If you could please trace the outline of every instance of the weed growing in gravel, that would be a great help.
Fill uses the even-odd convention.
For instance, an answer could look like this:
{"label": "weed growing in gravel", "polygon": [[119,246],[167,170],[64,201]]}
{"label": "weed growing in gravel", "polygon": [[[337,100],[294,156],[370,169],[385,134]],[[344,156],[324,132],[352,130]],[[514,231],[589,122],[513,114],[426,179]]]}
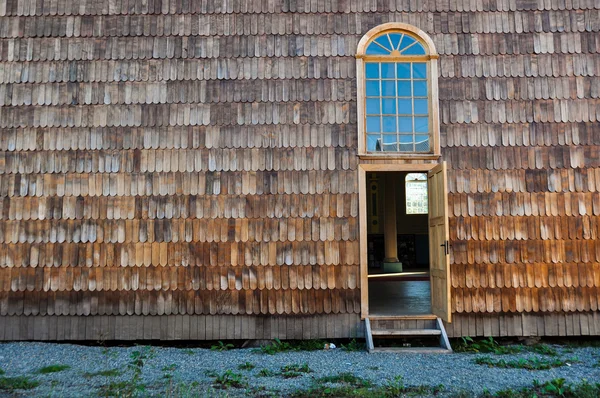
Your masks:
{"label": "weed growing in gravel", "polygon": [[257,375],[260,377],[271,377],[277,375],[277,373],[272,371],[272,370],[265,368],[259,371]]}
{"label": "weed growing in gravel", "polygon": [[175,371],[173,370],[177,369],[177,365],[175,364],[169,364],[171,365],[164,366],[161,370],[164,372]]}
{"label": "weed growing in gravel", "polygon": [[191,349],[185,349],[184,348],[183,353],[189,355],[193,355],[196,353]]}
{"label": "weed growing in gravel", "polygon": [[21,376],[17,377],[0,377],[0,391],[4,391],[13,392],[16,390],[28,390],[36,388],[40,383],[25,376]]}
{"label": "weed growing in gravel", "polygon": [[281,367],[281,376],[285,378],[293,378],[300,377],[304,373],[311,373],[312,371],[307,364],[300,365],[296,364],[292,364]]}
{"label": "weed growing in gravel", "polygon": [[261,346],[259,351],[264,354],[273,355],[277,353],[290,351],[294,348],[287,342],[283,342],[277,338],[275,338],[274,341],[269,344]]}
{"label": "weed growing in gravel", "polygon": [[70,369],[70,365],[66,365],[54,364],[55,365],[51,365],[43,367],[37,370],[36,373],[41,374],[47,374],[59,372],[69,369]]}
{"label": "weed growing in gravel", "polygon": [[543,355],[550,356],[558,356],[558,353],[556,349],[546,344],[537,344],[531,347],[530,346],[530,351]]}
{"label": "weed growing in gravel", "polygon": [[529,387],[518,390],[509,389],[499,391],[494,394],[486,394],[485,397],[512,398],[550,397],[577,398],[597,398],[600,394],[600,383],[592,384],[585,380],[575,384],[567,384],[564,379],[560,378],[541,383],[535,380],[532,387]]}
{"label": "weed growing in gravel", "polygon": [[520,352],[523,350],[523,346],[518,345],[504,346],[501,345],[491,336],[486,339],[476,340],[467,336],[461,339],[462,341],[453,348],[455,352],[491,353],[499,355],[506,354],[512,354]]}
{"label": "weed growing in gravel", "polygon": [[245,363],[238,365],[238,369],[241,370],[245,370],[250,371],[254,369],[255,367],[255,365],[249,362],[245,362]]}
{"label": "weed growing in gravel", "polygon": [[363,343],[359,343],[356,339],[352,339],[348,344],[341,344],[341,348],[345,351],[351,352],[364,351],[365,349],[365,344]]}
{"label": "weed growing in gravel", "polygon": [[1,367],[0,369],[0,375],[4,375],[5,373],[5,372]]}
{"label": "weed growing in gravel", "polygon": [[230,370],[226,370],[223,374],[216,376],[213,385],[215,388],[226,389],[231,387],[236,388],[244,388],[248,386],[243,375],[235,373]]}
{"label": "weed growing in gravel", "polygon": [[319,383],[327,383],[344,384],[351,385],[357,387],[370,387],[373,385],[369,380],[358,377],[351,373],[347,372],[343,372],[336,375],[322,377],[316,380]]}
{"label": "weed growing in gravel", "polygon": [[130,361],[127,367],[132,373],[132,376],[130,380],[116,382],[112,382],[105,386],[101,387],[102,394],[106,396],[131,397],[137,395],[143,395],[145,391],[145,385],[141,383],[141,377],[143,368],[148,361],[154,357],[155,353],[154,349],[150,347],[145,347],[141,350],[133,351],[130,357]]}
{"label": "weed growing in gravel", "polygon": [[318,379],[312,387],[306,390],[298,390],[290,395],[296,398],[321,397],[391,397],[418,396],[427,396],[436,395],[441,391],[442,387],[417,386],[405,386],[402,377],[399,376],[389,381],[384,386],[374,387],[370,381],[360,378],[348,373],[343,373],[336,376],[331,376]]}
{"label": "weed growing in gravel", "polygon": [[120,370],[115,368],[115,369],[104,370],[96,372],[86,372],[82,374],[83,377],[87,378],[98,377],[96,376],[105,377],[115,377],[119,375],[121,373]]}
{"label": "weed growing in gravel", "polygon": [[520,359],[507,361],[503,359],[497,360],[484,356],[475,359],[474,363],[481,365],[486,365],[490,367],[505,368],[511,368],[533,370],[547,370],[549,369],[563,366],[571,362],[564,361],[560,359],[554,359],[550,360],[537,358],[527,358],[529,359],[522,358]]}
{"label": "weed growing in gravel", "polygon": [[218,341],[218,344],[216,345],[212,345],[211,348],[212,351],[226,351],[235,348],[235,347],[233,344],[229,343],[225,343],[222,341]]}
{"label": "weed growing in gravel", "polygon": [[380,367],[378,366],[372,366],[367,368],[370,370],[374,370],[375,371],[380,370]]}

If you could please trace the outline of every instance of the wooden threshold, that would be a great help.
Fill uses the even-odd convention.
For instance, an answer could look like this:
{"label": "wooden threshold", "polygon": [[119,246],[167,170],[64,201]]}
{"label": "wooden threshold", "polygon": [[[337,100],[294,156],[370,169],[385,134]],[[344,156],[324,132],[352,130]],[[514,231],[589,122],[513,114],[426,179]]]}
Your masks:
{"label": "wooden threshold", "polygon": [[385,315],[369,314],[367,318],[378,320],[436,320],[438,316],[431,314],[409,315]]}
{"label": "wooden threshold", "polygon": [[444,348],[432,347],[378,347],[369,352],[375,353],[380,352],[387,352],[409,354],[444,354],[451,353],[453,352]]}
{"label": "wooden threshold", "polygon": [[393,330],[389,330],[379,329],[377,330],[372,330],[371,332],[373,336],[391,337],[406,336],[439,336],[443,333],[438,329],[413,329]]}

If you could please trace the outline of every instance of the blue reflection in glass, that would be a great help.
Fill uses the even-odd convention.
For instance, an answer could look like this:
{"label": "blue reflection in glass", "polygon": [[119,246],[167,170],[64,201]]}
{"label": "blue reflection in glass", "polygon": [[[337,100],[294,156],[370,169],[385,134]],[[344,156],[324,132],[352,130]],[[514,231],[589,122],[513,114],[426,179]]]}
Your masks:
{"label": "blue reflection in glass", "polygon": [[381,63],[381,74],[382,78],[395,78],[395,73],[394,69],[395,64],[393,63]]}
{"label": "blue reflection in glass", "polygon": [[424,47],[419,43],[418,43],[408,48],[402,52],[402,55],[425,55],[426,53]]}
{"label": "blue reflection in glass", "polygon": [[380,124],[380,117],[367,117],[367,132],[379,132],[381,131]]}
{"label": "blue reflection in glass", "polygon": [[411,84],[410,80],[405,80],[407,81],[398,81],[398,96],[401,97],[408,97],[412,96],[411,91]]}
{"label": "blue reflection in glass", "polygon": [[389,99],[386,98],[382,99],[382,113],[385,114],[396,114],[396,104],[395,99]]}
{"label": "blue reflection in glass", "polygon": [[403,79],[403,78],[407,79],[411,77],[410,63],[397,63],[397,78],[399,79]]}
{"label": "blue reflection in glass", "polygon": [[[366,54],[371,55],[389,55],[390,51],[374,43],[372,43],[367,47]],[[381,38],[376,39],[378,40],[374,40],[377,42],[381,42]],[[386,46],[389,47],[389,41]],[[386,41],[387,43],[387,38]]]}
{"label": "blue reflection in glass", "polygon": [[410,115],[413,113],[412,110],[412,100],[410,99],[400,99],[402,100],[398,100],[398,114]]}
{"label": "blue reflection in glass", "polygon": [[413,63],[413,78],[417,79],[420,78],[427,78],[427,67],[426,63]]}
{"label": "blue reflection in glass", "polygon": [[369,96],[378,96],[380,95],[380,91],[379,87],[380,81],[378,80],[367,80],[366,83],[366,95]]}
{"label": "blue reflection in glass", "polygon": [[402,46],[401,46],[400,51],[401,53],[405,52],[403,50],[410,45],[416,42],[417,41],[413,38],[409,36],[405,36],[402,42]]}
{"label": "blue reflection in glass", "polygon": [[380,137],[379,135],[367,134],[367,150],[370,151],[374,151],[376,150],[378,138]]}
{"label": "blue reflection in glass", "polygon": [[385,36],[381,36],[374,40],[374,42],[379,44],[383,47],[388,50],[388,53],[392,51],[392,50],[390,47],[390,43],[388,38],[387,35],[383,35]]}
{"label": "blue reflection in glass", "polygon": [[397,135],[395,134],[384,134],[383,137],[383,143],[386,144],[395,144],[397,141]]}
{"label": "blue reflection in glass", "polygon": [[399,142],[403,144],[410,143],[412,144],[413,142],[413,136],[411,135],[405,135],[403,134],[398,137],[400,137]]}
{"label": "blue reflection in glass", "polygon": [[400,41],[402,37],[402,34],[396,33],[392,33],[388,35],[391,40],[393,48],[394,49],[398,49],[399,47]]}
{"label": "blue reflection in glass", "polygon": [[383,127],[383,132],[389,133],[394,132],[395,134],[396,130],[396,117],[382,117]]}
{"label": "blue reflection in glass", "polygon": [[395,96],[396,94],[395,85],[395,81],[384,81],[386,80],[382,81],[382,95],[385,96]]}
{"label": "blue reflection in glass", "polygon": [[414,118],[415,122],[415,132],[427,132],[429,131],[428,124],[428,118],[426,117],[416,117]]}
{"label": "blue reflection in glass", "polygon": [[398,119],[399,127],[399,131],[402,132],[413,132],[412,119],[412,117],[399,117]]}
{"label": "blue reflection in glass", "polygon": [[372,78],[379,78],[379,63],[367,63],[366,66],[366,77],[367,79]]}
{"label": "blue reflection in glass", "polygon": [[428,114],[428,100],[426,99],[415,99],[414,104],[414,112],[415,114],[426,115]]}
{"label": "blue reflection in glass", "polygon": [[373,115],[374,114],[380,114],[380,99],[378,98],[372,99],[374,98],[370,98],[366,100],[366,106],[367,114]]}
{"label": "blue reflection in glass", "polygon": [[414,96],[417,97],[426,97],[427,95],[427,82],[425,81],[415,81],[413,82]]}
{"label": "blue reflection in glass", "polygon": [[429,143],[429,136],[427,135],[416,135],[415,138],[415,150],[419,152],[426,152],[430,150]]}

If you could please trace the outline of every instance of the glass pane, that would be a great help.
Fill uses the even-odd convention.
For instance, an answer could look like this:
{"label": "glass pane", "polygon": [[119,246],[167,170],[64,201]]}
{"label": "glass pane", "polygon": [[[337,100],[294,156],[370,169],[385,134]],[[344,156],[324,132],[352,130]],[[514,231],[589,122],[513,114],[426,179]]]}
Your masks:
{"label": "glass pane", "polygon": [[407,35],[405,35],[405,36],[403,39],[401,48],[400,49],[401,54],[407,47],[416,42],[417,41],[413,38]]}
{"label": "glass pane", "polygon": [[415,132],[429,132],[428,123],[428,118],[426,117],[416,117],[414,118],[415,122]]}
{"label": "glass pane", "polygon": [[422,152],[427,152],[430,150],[429,145],[429,136],[427,135],[418,135],[416,136],[415,137],[415,151]]}
{"label": "glass pane", "polygon": [[394,68],[395,64],[393,63],[381,63],[381,74],[382,78],[395,78],[395,73]]}
{"label": "glass pane", "polygon": [[379,63],[367,63],[366,66],[366,78],[368,79],[379,78]]}
{"label": "glass pane", "polygon": [[399,79],[403,79],[403,78],[407,79],[411,77],[410,64],[411,63],[397,63],[397,78]]}
{"label": "glass pane", "polygon": [[379,84],[379,80],[367,80],[366,83],[366,95],[369,96],[378,96],[380,95]]}
{"label": "glass pane", "polygon": [[392,43],[393,49],[398,49],[399,47],[400,41],[402,37],[402,34],[396,33],[392,33],[388,35]]}
{"label": "glass pane", "polygon": [[379,97],[374,99],[370,98],[366,100],[366,106],[367,114],[380,114],[380,101]]}
{"label": "glass pane", "polygon": [[367,151],[375,151],[377,146],[377,143],[380,136],[379,135],[367,134]]}
{"label": "glass pane", "polygon": [[414,113],[416,114],[427,115],[428,113],[428,100],[426,99],[415,99],[414,102],[414,108],[415,106]]}
{"label": "glass pane", "polygon": [[412,117],[399,117],[398,119],[399,127],[399,131],[402,132],[413,132],[412,119]]}
{"label": "glass pane", "polygon": [[382,117],[383,127],[383,132],[388,133],[395,133],[396,131],[396,117]]}
{"label": "glass pane", "polygon": [[382,113],[385,114],[396,114],[396,103],[395,99],[384,99],[386,98],[382,99],[382,109],[383,107]]}
{"label": "glass pane", "polygon": [[402,55],[425,55],[426,53],[424,47],[419,43],[417,43],[412,46],[404,51],[402,51]]}
{"label": "glass pane", "polygon": [[413,152],[414,150],[414,145],[411,141],[411,143],[401,144],[403,143],[399,144],[399,151],[402,152]]}
{"label": "glass pane", "polygon": [[420,78],[427,78],[427,68],[426,63],[413,63],[413,78],[417,79]]}
{"label": "glass pane", "polygon": [[367,117],[367,132],[379,132],[381,131],[380,124],[380,117],[376,116],[378,117]]}
{"label": "glass pane", "polygon": [[393,81],[382,81],[382,95],[385,96],[394,96],[396,95],[395,86],[395,81],[391,80]]}
{"label": "glass pane", "polygon": [[409,97],[412,95],[411,92],[411,84],[410,80],[405,80],[407,81],[398,81],[398,96],[401,97]]}
{"label": "glass pane", "polygon": [[426,97],[427,95],[427,82],[425,81],[414,81],[413,84],[414,92],[414,96],[419,97]]}
{"label": "glass pane", "polygon": [[389,55],[389,52],[378,45],[374,43],[372,43],[367,47],[366,54],[369,55]]}
{"label": "glass pane", "polygon": [[[392,50],[389,40],[387,36],[388,35],[383,35],[374,40],[375,43],[377,43],[387,50],[388,50],[387,53],[390,53]],[[373,44],[376,45],[378,44]]]}
{"label": "glass pane", "polygon": [[383,143],[386,145],[394,144],[394,146],[397,142],[397,135],[395,134],[384,134],[382,135],[383,139]]}
{"label": "glass pane", "polygon": [[399,142],[402,144],[412,144],[414,140],[412,135],[400,135],[399,138]]}
{"label": "glass pane", "polygon": [[412,110],[412,101],[409,99],[401,99],[399,100],[398,101],[398,114],[400,114],[409,115],[413,113]]}

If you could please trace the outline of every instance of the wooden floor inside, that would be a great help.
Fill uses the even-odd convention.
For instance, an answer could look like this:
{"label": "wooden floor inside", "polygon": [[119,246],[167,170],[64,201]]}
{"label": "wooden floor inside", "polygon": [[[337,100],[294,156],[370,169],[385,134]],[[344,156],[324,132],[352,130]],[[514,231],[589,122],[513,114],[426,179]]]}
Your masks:
{"label": "wooden floor inside", "polygon": [[369,278],[369,314],[377,316],[425,315],[431,314],[431,299],[430,282],[427,280],[392,280],[394,278],[385,277],[387,278]]}

